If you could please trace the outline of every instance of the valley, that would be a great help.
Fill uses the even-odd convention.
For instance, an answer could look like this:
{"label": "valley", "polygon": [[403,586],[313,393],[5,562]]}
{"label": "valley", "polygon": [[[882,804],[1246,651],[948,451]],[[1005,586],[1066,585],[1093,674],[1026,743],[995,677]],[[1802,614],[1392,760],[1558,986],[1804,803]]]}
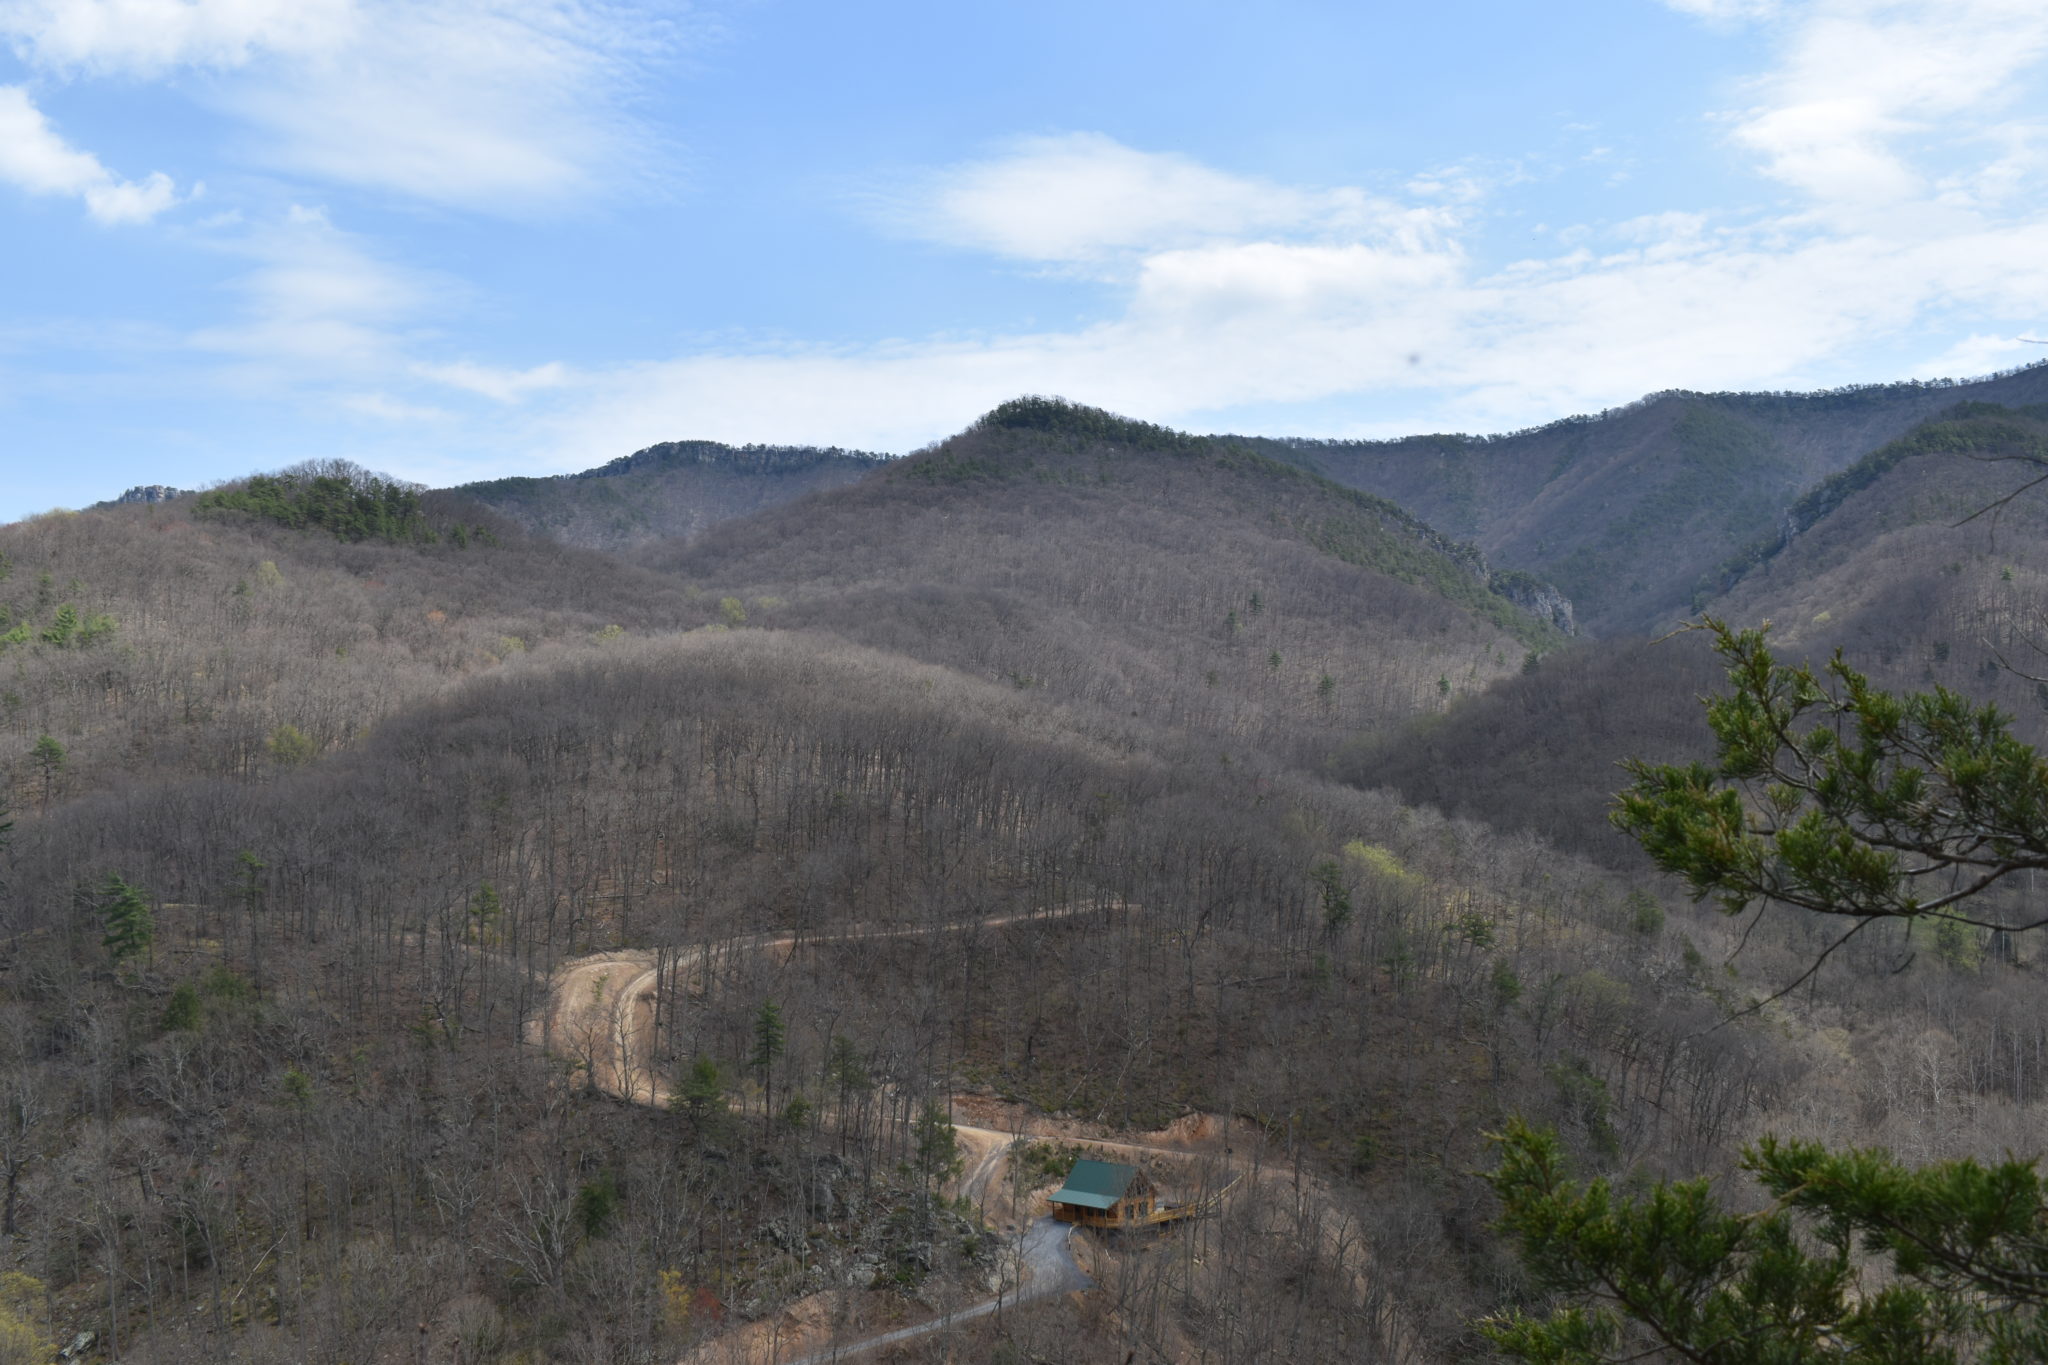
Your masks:
{"label": "valley", "polygon": [[[2048,1101],[2048,1028],[2031,937],[1900,921],[1880,924],[1801,977],[1834,936],[1824,916],[1782,908],[1734,919],[1695,901],[1607,820],[1627,760],[1712,761],[1700,700],[1727,674],[1687,618],[1764,622],[1788,658],[1848,657],[1879,686],[1994,700],[2025,742],[2044,738],[2042,499],[2012,493],[2048,455],[2037,366],[1980,383],[1798,395],[1675,395],[1505,438],[1362,443],[1199,436],[1045,398],[1004,403],[949,439],[904,457],[676,441],[577,476],[427,491],[339,464],[0,526],[0,822],[0,1145],[14,1321],[116,1360],[588,1362],[1467,1360],[1487,1357],[1486,1317],[1551,1301],[1497,1228],[1493,1138],[1519,1115],[1554,1132],[1576,1168],[1633,1189],[1700,1174],[1739,1190],[1742,1146],[1769,1132],[1887,1148],[1919,1163],[2033,1150]],[[1053,1228],[1042,1200],[1089,1153],[1139,1165],[1163,1191],[1214,1210],[1143,1234]],[[1985,896],[1986,914],[2029,903],[2026,876]]]}

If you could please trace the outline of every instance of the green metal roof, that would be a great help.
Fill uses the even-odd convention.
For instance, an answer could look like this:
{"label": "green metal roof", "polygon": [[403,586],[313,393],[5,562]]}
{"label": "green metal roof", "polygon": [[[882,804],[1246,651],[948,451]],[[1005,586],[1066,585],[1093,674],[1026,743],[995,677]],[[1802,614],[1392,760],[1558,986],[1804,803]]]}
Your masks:
{"label": "green metal roof", "polygon": [[1100,1209],[1111,1209],[1123,1195],[1138,1173],[1135,1166],[1081,1159],[1076,1161],[1063,1187],[1051,1197],[1051,1202]]}

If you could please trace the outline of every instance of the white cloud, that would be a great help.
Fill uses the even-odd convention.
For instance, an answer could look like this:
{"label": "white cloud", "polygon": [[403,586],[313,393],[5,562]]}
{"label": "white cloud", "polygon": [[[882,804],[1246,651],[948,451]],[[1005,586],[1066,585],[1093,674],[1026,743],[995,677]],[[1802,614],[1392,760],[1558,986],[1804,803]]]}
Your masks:
{"label": "white cloud", "polygon": [[[2048,133],[2015,108],[2025,77],[2048,55],[2048,11],[2032,0],[1823,0],[1802,9],[1728,0],[1671,0],[1673,7],[1713,20],[1772,19],[1781,53],[1732,131],[1763,172],[1801,191],[1816,210],[1776,218],[1673,211],[1561,234],[1563,254],[1484,269],[1466,251],[1477,194],[1442,195],[1441,176],[1411,180],[1406,205],[1354,189],[1302,189],[1224,173],[1184,157],[1136,151],[1095,133],[1023,140],[993,158],[939,172],[891,205],[892,224],[927,238],[1016,259],[1102,269],[1127,292],[1115,319],[1080,329],[860,348],[700,355],[583,378],[558,393],[551,420],[563,465],[679,435],[915,446],[1021,391],[1049,391],[1191,426],[1211,412],[1407,395],[1400,424],[1494,430],[1605,406],[1660,388],[1798,388],[1875,376],[1842,372],[1843,358],[1874,345],[1910,346],[1919,331],[1968,332],[1988,319],[2048,315],[2048,221],[2036,199]],[[1927,374],[1968,375],[2028,360],[2030,350],[1981,332],[1928,359]]]}
{"label": "white cloud", "polygon": [[0,12],[0,30],[24,57],[51,75],[157,77],[190,67],[210,74],[192,87],[202,99],[244,122],[246,155],[266,167],[299,176],[384,190],[439,204],[512,211],[568,202],[636,176],[650,155],[649,140],[621,110],[639,85],[641,64],[671,48],[676,25],[652,6],[606,0],[20,0]]}
{"label": "white cloud", "polygon": [[141,182],[114,181],[89,188],[83,193],[89,213],[98,220],[110,223],[145,222],[178,202],[174,183],[161,172],[152,172]]}
{"label": "white cloud", "polygon": [[[1707,19],[1769,18],[1779,55],[1726,124],[1759,169],[1806,196],[1794,213],[1667,212],[1546,232],[1547,254],[1505,263],[1486,260],[1488,198],[1503,187],[1461,165],[1410,177],[1400,190],[1278,184],[1088,133],[1025,139],[902,188],[884,207],[890,227],[931,241],[1100,278],[1106,319],[1086,326],[842,347],[734,347],[602,370],[554,363],[507,367],[426,358],[467,352],[430,330],[448,286],[396,268],[313,210],[216,226],[248,260],[239,319],[190,339],[271,392],[300,389],[334,412],[431,432],[434,450],[487,449],[494,467],[575,468],[682,435],[913,448],[1019,392],[1050,392],[1200,429],[1257,410],[1262,429],[1381,435],[1414,428],[1497,430],[1607,406],[1659,388],[1794,388],[1887,376],[1844,368],[1875,343],[1954,375],[2032,359],[1997,334],[2048,314],[2048,214],[2039,202],[2048,136],[2021,95],[2048,45],[2048,12],[2002,0],[1821,0],[1803,9],[1710,0],[1667,0]],[[297,28],[261,0],[41,0],[45,11],[157,14],[128,37],[16,38],[52,73],[205,68],[213,100],[245,115],[264,156],[285,167],[443,202],[497,206],[561,197],[611,175],[632,138],[603,87],[630,45],[631,16],[579,29],[569,0],[445,0],[403,8],[390,0],[336,0]],[[124,185],[37,124],[46,140],[0,139],[0,173],[86,198]]]}
{"label": "white cloud", "polygon": [[244,392],[297,393],[327,404],[331,409],[398,427],[414,422],[447,425],[460,411],[440,404],[451,388],[509,405],[576,383],[576,376],[558,361],[523,369],[501,368],[464,361],[437,364],[418,357],[439,343],[427,320],[450,313],[460,300],[460,285],[389,263],[359,237],[338,227],[319,209],[296,205],[281,216],[215,239],[215,249],[248,263],[226,286],[239,302],[235,320],[193,331],[182,340],[187,352],[227,358],[226,380]]}
{"label": "white cloud", "polygon": [[486,366],[468,362],[443,364],[418,364],[413,367],[414,373],[436,383],[478,394],[501,403],[516,403],[529,393],[562,387],[570,381],[569,373],[561,363],[552,362],[521,370]]}
{"label": "white cloud", "polygon": [[[1875,376],[1840,371],[1841,356],[1961,319],[2048,316],[2048,221],[2021,213],[2003,221],[1897,212],[1844,228],[1800,217],[1727,222],[1699,212],[1654,214],[1579,233],[1565,253],[1488,268],[1471,259],[1453,220],[1422,216],[1406,227],[1399,209],[1363,216],[1346,242],[1313,212],[1237,217],[1246,238],[1175,245],[1182,217],[1084,213],[987,246],[1019,255],[1121,251],[1124,304],[1115,319],[1081,329],[866,347],[701,355],[567,378],[530,429],[543,433],[554,467],[575,467],[672,437],[835,442],[902,450],[943,435],[1018,392],[1051,392],[1197,428],[1213,414],[1340,401],[1402,410],[1397,428],[1504,429],[1604,407],[1662,388],[1800,388]],[[1979,338],[1935,359],[1928,373],[1959,375],[2007,366],[2030,357]],[[1084,187],[1117,156],[1094,156],[1085,168]],[[1394,434],[1365,422],[1351,434]]]}
{"label": "white cloud", "polygon": [[1434,249],[1418,244],[1389,248],[1357,244],[1341,246],[1256,242],[1154,253],[1145,260],[1132,304],[1133,318],[1191,326],[1226,322],[1254,313],[1265,316],[1363,319],[1385,312],[1389,302],[1452,284],[1461,257],[1450,248]]}
{"label": "white cloud", "polygon": [[1965,376],[1986,374],[2031,363],[2048,357],[2048,350],[2010,335],[1976,334],[1965,338],[1923,362],[1917,372],[1934,376]]}
{"label": "white cloud", "polygon": [[404,401],[385,393],[373,391],[340,395],[336,404],[346,412],[396,425],[414,425],[449,422],[456,415],[443,409]]}
{"label": "white cloud", "polygon": [[[1788,20],[1785,51],[1775,70],[1755,84],[1762,102],[1742,116],[1734,134],[1737,143],[1762,155],[1764,171],[1810,196],[1820,207],[1850,213],[1880,210],[1921,197],[1930,176],[1918,144],[1932,138],[1938,147],[1928,159],[1954,186],[1958,164],[1969,160],[1970,135],[2017,96],[2019,78],[2048,55],[2048,10],[2034,0],[1818,0]],[[1995,161],[1981,169],[1996,183],[2013,177]],[[2004,141],[2026,135],[2007,125]]]}
{"label": "white cloud", "polygon": [[551,4],[384,5],[353,41],[224,89],[219,102],[258,128],[256,151],[263,160],[284,170],[401,192],[420,199],[454,205],[519,208],[587,193],[626,173],[638,137],[614,110],[613,99],[631,79],[604,44],[609,36],[601,22],[581,29],[564,7]]}
{"label": "white cloud", "polygon": [[173,181],[158,171],[137,182],[120,180],[90,153],[71,147],[52,127],[23,87],[0,85],[0,179],[31,193],[63,195],[81,199],[92,218],[110,224],[146,222],[179,201]]}
{"label": "white cloud", "polygon": [[1781,7],[1778,0],[1661,0],[1667,7],[1680,12],[1716,21],[1732,21],[1749,20],[1769,17],[1777,13]]}
{"label": "white cloud", "polygon": [[1083,263],[1133,251],[1192,245],[1262,233],[1356,236],[1368,232],[1419,233],[1437,230],[1449,221],[1440,210],[1399,206],[1351,187],[1314,192],[1219,172],[1184,156],[1135,150],[1098,133],[1022,138],[997,156],[943,170],[886,204],[885,216],[897,229],[927,239],[1039,262]]}
{"label": "white cloud", "polygon": [[[2000,205],[1980,194],[1959,210],[1953,184],[1916,174],[1889,192],[1908,196],[1883,213],[1756,217],[1678,210],[1559,232],[1554,254],[1492,265],[1475,256],[1484,203],[1464,193],[1448,208],[1434,181],[1411,186],[1407,202],[1348,188],[1284,187],[1082,135],[1019,143],[995,158],[935,174],[920,205],[897,201],[928,236],[1013,259],[1092,269],[1115,290],[1109,320],[1071,329],[857,346],[735,349],[604,369],[424,361],[407,328],[424,313],[421,283],[393,272],[310,214],[247,280],[252,318],[215,341],[241,352],[320,357],[319,370],[349,373],[347,403],[360,413],[448,432],[445,410],[419,401],[425,385],[483,395],[506,410],[481,421],[493,465],[575,469],[673,437],[837,443],[900,451],[944,435],[1018,392],[1049,392],[1195,428],[1236,422],[1232,412],[1259,411],[1261,428],[1373,436],[1409,429],[1499,430],[1604,407],[1662,388],[1798,388],[1885,376],[1843,370],[1843,358],[1879,343],[1910,353],[1924,331],[1971,337],[1930,360],[1928,373],[1966,374],[2031,358],[1992,336],[1998,320],[2048,316],[2048,216],[2029,210],[2024,185]],[[1809,136],[1839,149],[1848,128],[1886,154],[1899,100],[1887,98]],[[2000,140],[1996,155],[2016,163],[2040,145],[2021,130]],[[1944,130],[1950,141],[1978,136],[1973,118]],[[1782,172],[1786,136],[1762,163]],[[1377,410],[1397,420],[1327,415]]]}
{"label": "white cloud", "polygon": [[358,19],[353,0],[17,0],[0,12],[0,29],[26,57],[47,68],[93,73],[154,76],[180,66],[237,67],[263,52],[304,53],[326,49],[346,40]]}
{"label": "white cloud", "polygon": [[223,248],[255,263],[233,286],[243,301],[241,321],[200,330],[189,338],[193,348],[236,356],[248,369],[273,381],[321,384],[390,374],[404,369],[402,328],[430,303],[436,291],[428,282],[381,261],[348,234],[334,227],[323,211],[294,206],[281,221],[258,226]]}
{"label": "white cloud", "polygon": [[1906,129],[1903,122],[1889,114],[1881,101],[1867,96],[1808,100],[1755,114],[1736,131],[1737,140],[1767,156],[1770,173],[1824,202],[1850,205],[1887,204],[1913,196],[1921,187],[1920,177],[1887,145],[1890,138]]}

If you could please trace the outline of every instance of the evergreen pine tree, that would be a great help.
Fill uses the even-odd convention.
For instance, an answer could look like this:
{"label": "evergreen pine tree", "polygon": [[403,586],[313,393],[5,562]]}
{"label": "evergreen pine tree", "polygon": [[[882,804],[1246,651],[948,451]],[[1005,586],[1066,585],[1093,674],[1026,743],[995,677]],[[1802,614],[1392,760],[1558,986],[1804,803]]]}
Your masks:
{"label": "evergreen pine tree", "polygon": [[943,1105],[936,1100],[928,1100],[916,1115],[913,1126],[915,1172],[918,1178],[924,1218],[928,1228],[932,1207],[941,1184],[959,1174],[964,1164],[960,1152],[957,1132]]}
{"label": "evergreen pine tree", "polygon": [[131,959],[147,953],[153,941],[154,930],[152,915],[140,891],[128,883],[118,873],[109,873],[98,901],[105,932],[102,941],[117,967]]}
{"label": "evergreen pine tree", "polygon": [[772,1083],[774,1062],[785,1050],[786,1028],[780,1010],[773,1000],[765,1000],[754,1022],[754,1051],[750,1059],[751,1065],[763,1072],[764,1109],[772,1115]]}
{"label": "evergreen pine tree", "polygon": [[[1764,1138],[1746,1150],[1743,1163],[1773,1202],[1759,1214],[1726,1209],[1707,1179],[1656,1183],[1637,1195],[1567,1177],[1557,1139],[1515,1121],[1498,1140],[1502,1163],[1490,1177],[1525,1269],[1558,1300],[1544,1316],[1510,1312],[1479,1327],[1510,1358],[1560,1365],[1670,1357],[1716,1365],[1832,1359],[1912,1365],[2048,1360],[2048,1194],[2032,1160],[1950,1161],[1913,1169],[1882,1150],[1834,1152],[1812,1142]],[[1947,689],[1897,696],[1874,687],[1838,654],[1821,670],[1778,663],[1760,630],[1737,631],[1710,619],[1702,623],[1729,666],[1730,693],[1707,704],[1719,750],[1715,764],[1626,764],[1634,779],[1612,816],[1659,864],[1730,915],[1776,903],[1849,923],[1836,945],[1878,920],[1929,920],[1961,954],[1967,930],[2023,931],[2048,925],[2028,906],[2007,917],[1974,897],[2017,873],[2048,867],[2048,759],[2011,736],[2009,718]]]}
{"label": "evergreen pine tree", "polygon": [[725,1086],[719,1067],[713,1058],[699,1055],[670,1096],[670,1108],[685,1115],[691,1123],[693,1131],[700,1136],[713,1128],[726,1111]]}
{"label": "evergreen pine tree", "polygon": [[41,778],[41,808],[46,810],[52,793],[56,776],[64,770],[67,760],[65,747],[51,735],[43,734],[31,751],[31,758],[37,767]]}
{"label": "evergreen pine tree", "polygon": [[1567,1365],[1660,1358],[1724,1365],[1832,1360],[1909,1365],[1950,1365],[1965,1360],[2007,1364],[2048,1359],[2048,1246],[2040,1239],[2048,1205],[2033,1162],[2010,1159],[1989,1167],[1968,1159],[1909,1169],[1882,1151],[1830,1152],[1816,1143],[1764,1139],[1746,1150],[1743,1163],[1774,1202],[1759,1214],[1725,1208],[1708,1179],[1659,1183],[1640,1195],[1622,1194],[1602,1179],[1579,1184],[1568,1178],[1556,1137],[1515,1122],[1498,1138],[1501,1166],[1488,1177],[1506,1208],[1498,1226],[1515,1241],[1525,1269],[1560,1301],[1543,1316],[1514,1311],[1479,1323],[1482,1334],[1511,1359]]}
{"label": "evergreen pine tree", "polygon": [[64,603],[59,609],[51,625],[42,632],[43,641],[57,648],[63,648],[69,645],[79,626],[79,617],[75,607],[69,603]]}

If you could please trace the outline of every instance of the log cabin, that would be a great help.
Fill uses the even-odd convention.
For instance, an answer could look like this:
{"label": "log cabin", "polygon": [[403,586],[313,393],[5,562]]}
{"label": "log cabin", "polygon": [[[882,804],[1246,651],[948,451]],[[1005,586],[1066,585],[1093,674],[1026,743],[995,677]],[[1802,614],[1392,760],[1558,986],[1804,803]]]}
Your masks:
{"label": "log cabin", "polygon": [[1054,1216],[1061,1221],[1102,1228],[1123,1228],[1140,1226],[1155,1221],[1156,1191],[1147,1177],[1136,1166],[1085,1159],[1076,1161],[1063,1187],[1051,1196]]}

